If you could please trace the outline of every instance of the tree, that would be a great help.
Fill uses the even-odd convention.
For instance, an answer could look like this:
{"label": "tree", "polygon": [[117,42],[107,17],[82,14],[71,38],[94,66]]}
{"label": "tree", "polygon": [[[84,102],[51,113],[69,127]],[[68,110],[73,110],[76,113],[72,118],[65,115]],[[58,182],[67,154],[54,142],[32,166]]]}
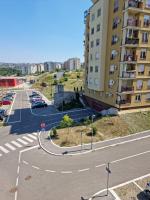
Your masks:
{"label": "tree", "polygon": [[68,135],[69,133],[69,127],[71,127],[72,126],[74,122],[72,118],[67,115],[64,115],[64,116],[60,123],[60,126],[64,128],[67,127],[68,127]]}

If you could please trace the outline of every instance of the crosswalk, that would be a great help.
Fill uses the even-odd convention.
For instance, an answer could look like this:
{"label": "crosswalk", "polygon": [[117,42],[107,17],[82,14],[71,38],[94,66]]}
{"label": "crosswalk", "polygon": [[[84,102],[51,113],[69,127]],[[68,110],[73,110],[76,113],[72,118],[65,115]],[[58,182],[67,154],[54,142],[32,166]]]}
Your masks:
{"label": "crosswalk", "polygon": [[23,147],[30,144],[31,143],[32,143],[37,140],[37,133],[31,133],[33,134],[28,134],[24,136],[20,137],[22,138],[18,138],[15,140],[13,140],[4,144],[3,146],[0,146],[0,157],[11,152]]}

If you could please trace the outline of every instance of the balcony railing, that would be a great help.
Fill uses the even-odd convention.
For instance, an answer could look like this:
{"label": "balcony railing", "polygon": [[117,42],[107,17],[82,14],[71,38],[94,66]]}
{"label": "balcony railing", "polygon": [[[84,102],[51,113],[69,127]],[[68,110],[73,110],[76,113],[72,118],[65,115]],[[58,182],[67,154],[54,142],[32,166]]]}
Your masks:
{"label": "balcony railing", "polygon": [[144,7],[144,3],[140,1],[134,0],[130,1],[129,0],[128,7],[132,8],[136,8],[141,9]]}
{"label": "balcony railing", "polygon": [[127,100],[123,99],[119,101],[117,101],[115,102],[119,105],[122,105],[131,104],[131,100]]}
{"label": "balcony railing", "polygon": [[128,55],[124,55],[124,61],[131,62],[136,62],[137,60],[137,56],[132,55],[132,54]]}
{"label": "balcony railing", "polygon": [[140,27],[141,25],[141,21],[136,19],[131,19],[133,20],[129,19],[127,21],[127,26],[129,26]]}
{"label": "balcony railing", "polygon": [[126,71],[122,72],[122,77],[120,78],[136,78],[136,72],[124,72]]}
{"label": "balcony railing", "polygon": [[131,92],[129,91],[134,91],[134,87],[132,86],[133,87],[126,86],[122,86],[121,88],[121,92],[129,92],[127,91]]}
{"label": "balcony railing", "polygon": [[142,90],[143,89],[143,85],[136,87],[136,90]]}
{"label": "balcony railing", "polygon": [[125,40],[125,44],[133,44],[134,45],[139,44],[139,38],[126,38]]}
{"label": "balcony railing", "polygon": [[150,20],[144,20],[143,27],[148,28],[150,27]]}

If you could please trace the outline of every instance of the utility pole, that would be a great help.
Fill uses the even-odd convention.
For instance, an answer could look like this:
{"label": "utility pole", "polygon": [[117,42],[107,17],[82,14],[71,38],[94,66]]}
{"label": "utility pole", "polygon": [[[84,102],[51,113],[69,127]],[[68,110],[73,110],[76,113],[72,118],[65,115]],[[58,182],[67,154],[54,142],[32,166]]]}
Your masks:
{"label": "utility pole", "polygon": [[82,150],[82,136],[83,132],[81,130],[81,152]]}
{"label": "utility pole", "polygon": [[109,193],[109,176],[111,173],[110,167],[110,163],[108,163],[106,168],[107,174],[107,195],[106,193],[107,197]]}

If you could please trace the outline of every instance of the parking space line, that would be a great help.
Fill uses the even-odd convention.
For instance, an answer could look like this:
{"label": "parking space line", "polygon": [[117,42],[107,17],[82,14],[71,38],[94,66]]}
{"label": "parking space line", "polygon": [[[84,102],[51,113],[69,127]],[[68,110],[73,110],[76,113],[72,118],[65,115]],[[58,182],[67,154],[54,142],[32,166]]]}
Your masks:
{"label": "parking space line", "polygon": [[90,170],[88,169],[90,168],[85,168],[87,169],[78,170],[78,172],[82,172]]}
{"label": "parking space line", "polygon": [[33,139],[37,140],[37,137],[30,134],[27,135]]}
{"label": "parking space line", "polygon": [[21,143],[25,145],[27,145],[29,144],[25,141],[19,138],[17,140]]}
{"label": "parking space line", "polygon": [[10,144],[8,143],[7,143],[4,145],[13,151],[17,149],[16,148]]}
{"label": "parking space line", "polygon": [[23,136],[23,139],[27,140],[28,142],[32,142],[34,141],[29,138],[25,136]]}
{"label": "parking space line", "polygon": [[141,186],[140,188],[140,184],[139,186],[135,181],[132,182],[142,191],[144,191],[144,190]]}
{"label": "parking space line", "polygon": [[34,132],[33,135],[37,136],[37,134],[38,133]]}
{"label": "parking space line", "polygon": [[0,145],[0,150],[7,154],[8,153],[10,152],[5,148],[1,146]]}
{"label": "parking space line", "polygon": [[20,148],[22,147],[22,145],[15,141],[11,141],[11,143]]}

